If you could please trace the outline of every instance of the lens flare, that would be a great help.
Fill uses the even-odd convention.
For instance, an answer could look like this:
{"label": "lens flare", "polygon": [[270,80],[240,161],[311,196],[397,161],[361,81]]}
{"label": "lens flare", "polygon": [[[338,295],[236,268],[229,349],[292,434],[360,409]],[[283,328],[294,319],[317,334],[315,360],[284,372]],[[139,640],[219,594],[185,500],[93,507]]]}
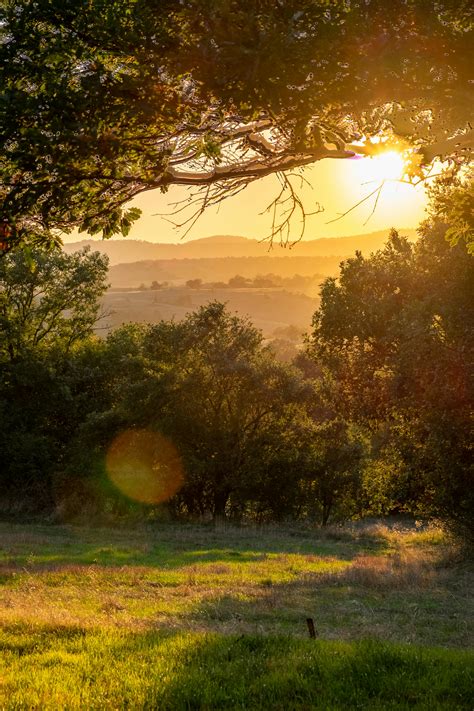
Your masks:
{"label": "lens flare", "polygon": [[106,467],[109,478],[119,490],[129,498],[146,504],[156,504],[168,500],[180,489],[184,482],[184,476],[181,460],[174,446],[169,439],[158,433],[147,430],[138,429],[124,431],[116,437],[109,447],[106,457]]}

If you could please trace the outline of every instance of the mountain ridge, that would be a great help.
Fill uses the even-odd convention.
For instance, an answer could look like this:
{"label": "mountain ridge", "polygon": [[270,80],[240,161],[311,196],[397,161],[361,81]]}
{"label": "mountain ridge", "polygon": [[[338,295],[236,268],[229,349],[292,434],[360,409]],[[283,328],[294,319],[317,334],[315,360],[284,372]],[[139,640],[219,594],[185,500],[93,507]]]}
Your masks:
{"label": "mountain ridge", "polygon": [[[86,246],[108,255],[111,265],[153,260],[241,257],[259,257],[263,256],[271,258],[282,257],[348,257],[358,250],[366,254],[382,247],[388,238],[389,229],[351,236],[344,236],[332,238],[319,238],[301,241],[286,249],[276,245],[270,248],[268,243],[238,235],[213,235],[176,244],[171,244],[128,239],[100,240],[86,239],[64,245],[64,251],[71,253]],[[398,231],[413,241],[416,237],[416,230],[412,228],[402,228]]]}

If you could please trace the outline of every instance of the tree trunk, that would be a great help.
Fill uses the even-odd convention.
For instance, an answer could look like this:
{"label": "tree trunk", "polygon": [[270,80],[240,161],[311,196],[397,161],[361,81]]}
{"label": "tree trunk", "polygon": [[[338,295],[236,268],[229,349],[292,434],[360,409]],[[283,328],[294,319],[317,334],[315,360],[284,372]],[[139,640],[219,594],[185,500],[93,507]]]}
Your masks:
{"label": "tree trunk", "polygon": [[224,519],[225,517],[226,508],[230,492],[227,490],[217,490],[214,495],[214,499],[213,514],[214,520]]}
{"label": "tree trunk", "polygon": [[322,519],[322,526],[324,527],[327,525],[330,515],[332,508],[332,502],[323,502]]}

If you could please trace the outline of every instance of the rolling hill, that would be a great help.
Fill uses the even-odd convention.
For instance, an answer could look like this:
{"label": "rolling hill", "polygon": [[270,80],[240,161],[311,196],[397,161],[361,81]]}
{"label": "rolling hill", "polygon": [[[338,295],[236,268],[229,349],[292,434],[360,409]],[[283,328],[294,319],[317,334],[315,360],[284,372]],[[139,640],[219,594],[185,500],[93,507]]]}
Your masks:
{"label": "rolling hill", "polygon": [[[312,316],[318,305],[318,285],[325,277],[337,274],[341,260],[353,254],[358,249],[367,254],[381,247],[387,239],[388,230],[358,236],[303,241],[286,250],[276,247],[269,251],[268,244],[240,236],[218,235],[179,244],[162,244],[124,239],[107,241],[84,240],[63,247],[68,254],[86,245],[108,255],[110,260],[109,279],[111,289],[103,296],[102,305],[108,317],[102,320],[98,330],[103,334],[124,323],[132,321],[155,323],[163,319],[181,319],[188,313],[215,299],[226,302],[230,310],[250,319],[269,338],[280,327],[293,326],[302,331],[309,328]],[[287,278],[297,274],[306,277],[313,277],[310,288],[226,288],[218,285],[237,275],[252,279],[260,275],[274,275]],[[202,289],[187,288],[186,281],[202,279]],[[416,238],[416,230],[402,230],[411,240]],[[153,281],[159,282],[159,287],[149,289]]]}
{"label": "rolling hill", "polygon": [[[85,246],[89,246],[94,250],[107,254],[111,265],[149,260],[171,260],[236,257],[266,257],[272,259],[287,257],[343,257],[351,255],[357,250],[368,253],[380,248],[386,241],[389,230],[384,230],[360,235],[306,240],[297,243],[291,248],[282,248],[277,244],[270,250],[268,243],[240,236],[226,235],[219,235],[173,244],[168,244],[126,239],[116,239],[104,241],[87,239],[64,245],[64,249],[68,254]],[[416,238],[416,229],[401,229],[400,232],[407,235],[412,240]]]}
{"label": "rolling hill", "polygon": [[198,278],[206,282],[228,281],[232,276],[239,275],[249,278],[271,273],[284,277],[290,277],[297,273],[303,276],[318,275],[322,278],[336,274],[341,257],[311,257],[295,256],[277,257],[261,256],[259,257],[232,257],[189,259],[172,259],[148,260],[112,265],[109,270],[110,285],[115,288],[137,288],[141,285],[149,286],[152,281],[165,282],[174,285],[182,285],[188,280]]}

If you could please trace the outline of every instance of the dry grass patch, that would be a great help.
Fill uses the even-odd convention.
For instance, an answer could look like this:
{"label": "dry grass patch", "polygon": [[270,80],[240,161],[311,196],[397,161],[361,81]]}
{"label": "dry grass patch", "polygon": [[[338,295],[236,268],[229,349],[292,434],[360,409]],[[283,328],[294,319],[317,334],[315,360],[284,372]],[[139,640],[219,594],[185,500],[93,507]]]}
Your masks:
{"label": "dry grass patch", "polygon": [[381,590],[423,590],[432,585],[436,577],[433,562],[426,553],[421,550],[402,550],[388,556],[359,555],[340,575],[340,581],[370,589]]}
{"label": "dry grass patch", "polygon": [[328,639],[357,639],[364,635],[397,641],[462,647],[472,644],[472,566],[457,563],[450,542],[435,531],[397,530],[387,526],[356,526],[324,532],[300,528],[239,529],[234,527],[162,526],[146,530],[124,531],[37,527],[39,537],[35,538],[36,527],[0,526],[0,565],[4,573],[0,575],[0,625],[38,623],[126,629],[132,631],[190,629],[223,633],[307,636],[305,617],[314,616],[319,636]]}

